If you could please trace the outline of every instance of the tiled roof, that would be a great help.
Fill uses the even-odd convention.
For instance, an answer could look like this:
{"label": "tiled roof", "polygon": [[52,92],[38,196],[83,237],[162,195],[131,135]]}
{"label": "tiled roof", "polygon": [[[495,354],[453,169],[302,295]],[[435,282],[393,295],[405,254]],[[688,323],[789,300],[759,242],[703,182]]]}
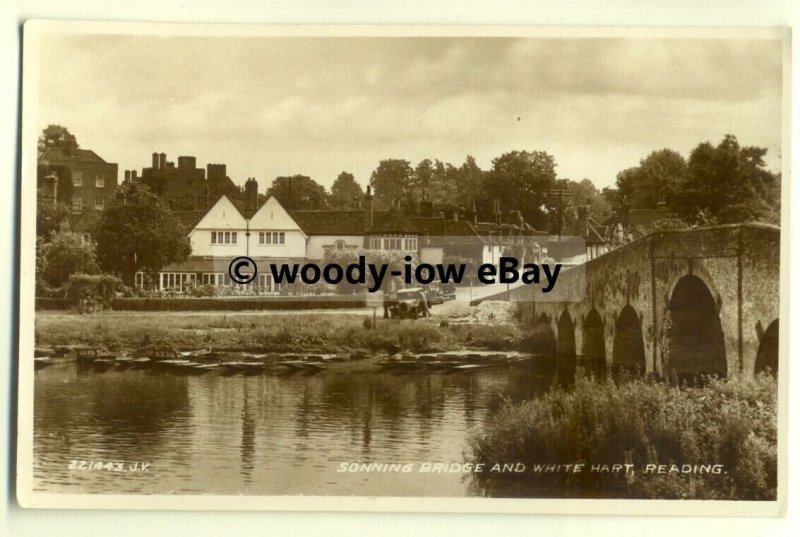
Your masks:
{"label": "tiled roof", "polygon": [[84,149],[75,149],[73,155],[68,154],[64,147],[47,147],[39,157],[39,161],[46,161],[54,163],[63,162],[105,163],[107,163],[93,151]]}
{"label": "tiled roof", "polygon": [[174,211],[174,213],[184,227],[187,233],[190,231],[200,222],[207,212],[207,210],[187,210],[185,211]]}
{"label": "tiled roof", "polygon": [[297,223],[306,235],[364,235],[364,210],[292,210],[288,213]]}
{"label": "tiled roof", "polygon": [[418,230],[411,220],[403,214],[397,208],[385,213],[374,213],[372,229],[367,232],[371,234],[418,234]]}
{"label": "tiled roof", "polygon": [[255,209],[251,210],[247,210],[243,201],[232,199],[227,196],[229,200],[244,218],[248,220],[252,218],[252,217],[257,211],[260,206],[259,204]]}
{"label": "tiled roof", "polygon": [[483,244],[485,241],[470,223],[466,221],[446,219],[442,217],[410,217],[410,219],[417,229],[421,236],[426,236],[431,238],[429,244],[434,245],[439,245],[444,237],[448,238],[448,244]]}

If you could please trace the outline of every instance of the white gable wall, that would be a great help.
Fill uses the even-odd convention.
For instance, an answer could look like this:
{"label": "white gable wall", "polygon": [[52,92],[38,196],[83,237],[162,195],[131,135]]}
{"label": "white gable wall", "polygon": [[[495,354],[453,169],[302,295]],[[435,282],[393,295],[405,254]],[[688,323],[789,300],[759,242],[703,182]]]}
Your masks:
{"label": "white gable wall", "polygon": [[[192,255],[199,256],[233,257],[244,254],[246,247],[246,220],[226,196],[222,196],[212,207],[189,234],[192,251]],[[212,244],[212,231],[236,232],[237,238],[237,244]]]}
{"label": "white gable wall", "polygon": [[[250,221],[250,257],[307,257],[307,238],[299,226],[278,201],[275,197],[270,196],[253,216]],[[259,232],[284,232],[285,244],[259,244]]]}
{"label": "white gable wall", "polygon": [[[247,236],[248,223],[238,210],[226,196],[222,196],[198,223],[189,235],[193,256],[216,257],[234,257],[248,254],[252,257],[306,257],[306,246],[307,238],[300,228],[274,197],[270,197],[251,219],[249,223],[249,240]],[[284,244],[259,244],[259,232],[284,233]],[[212,232],[221,232],[236,233],[236,244],[222,242],[212,243]]]}

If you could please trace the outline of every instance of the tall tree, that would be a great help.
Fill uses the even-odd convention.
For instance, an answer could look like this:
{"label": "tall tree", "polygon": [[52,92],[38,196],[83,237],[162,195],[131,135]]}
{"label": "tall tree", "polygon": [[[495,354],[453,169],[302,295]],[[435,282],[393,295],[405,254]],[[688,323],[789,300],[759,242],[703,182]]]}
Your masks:
{"label": "tall tree", "polygon": [[668,206],[672,206],[679,202],[680,193],[684,190],[687,177],[687,165],[685,160],[678,152],[668,149],[651,152],[646,158],[641,160],[638,167],[625,170],[617,175],[617,186],[621,196],[629,203],[631,208],[644,209],[655,208],[659,202],[665,202]]}
{"label": "tall tree", "polygon": [[553,225],[549,215],[556,208],[554,200],[548,195],[556,180],[555,159],[544,151],[511,151],[493,160],[493,167],[488,175],[484,190],[486,196],[499,200],[502,212],[519,209],[526,221],[538,229],[548,229]]}
{"label": "tall tree", "polygon": [[360,184],[356,182],[353,174],[343,171],[337,177],[331,187],[330,202],[331,207],[336,208],[351,208],[363,197],[364,193]]}
{"label": "tall tree", "polygon": [[780,224],[780,176],[767,170],[764,160],[767,150],[763,148],[740,146],[735,136],[727,135],[716,147],[708,142],[701,143],[691,153],[688,166],[689,181],[682,194],[682,202],[676,207],[677,213],[690,221],[709,220],[724,223],[751,221],[763,221]]}
{"label": "tall tree", "polygon": [[457,198],[459,205],[469,208],[473,202],[479,210],[485,210],[489,207],[486,201],[487,196],[484,193],[484,183],[486,174],[477,164],[475,158],[468,154],[465,161],[457,170],[456,176],[457,192],[456,198]]}
{"label": "tall tree", "polygon": [[61,125],[51,124],[43,130],[38,140],[38,149],[40,153],[48,147],[63,147],[70,144],[75,148],[79,147],[75,136],[71,134],[67,128]]}
{"label": "tall tree", "polygon": [[371,173],[370,184],[374,191],[374,202],[378,209],[388,209],[394,202],[399,200],[405,212],[413,211],[418,196],[414,190],[415,184],[415,173],[408,160],[390,159],[379,162],[378,168]]}
{"label": "tall tree", "polygon": [[118,275],[129,285],[133,283],[135,272],[142,271],[154,279],[157,272],[168,264],[185,260],[191,252],[191,248],[182,225],[166,204],[150,192],[144,184],[132,183],[128,188],[123,198],[114,200],[102,211],[95,233],[95,238],[99,265],[105,271]]}
{"label": "tall tree", "polygon": [[291,176],[282,176],[275,179],[268,191],[268,194],[275,196],[281,204],[288,209],[322,209],[328,207],[328,195],[324,187],[309,177],[302,175],[295,175]]}

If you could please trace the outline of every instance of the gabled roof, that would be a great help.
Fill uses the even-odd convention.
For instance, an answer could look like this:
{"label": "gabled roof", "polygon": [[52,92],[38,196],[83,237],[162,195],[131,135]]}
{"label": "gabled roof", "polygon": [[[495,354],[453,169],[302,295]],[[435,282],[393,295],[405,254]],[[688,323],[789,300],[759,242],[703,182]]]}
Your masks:
{"label": "gabled roof", "polygon": [[364,223],[364,210],[290,210],[290,215],[307,235],[361,235],[365,234]]}
{"label": "gabled roof", "polygon": [[82,149],[75,149],[72,155],[68,153],[65,148],[57,146],[52,146],[45,149],[38,159],[40,162],[45,161],[53,163],[67,162],[99,163],[103,164],[107,163],[92,150]]}

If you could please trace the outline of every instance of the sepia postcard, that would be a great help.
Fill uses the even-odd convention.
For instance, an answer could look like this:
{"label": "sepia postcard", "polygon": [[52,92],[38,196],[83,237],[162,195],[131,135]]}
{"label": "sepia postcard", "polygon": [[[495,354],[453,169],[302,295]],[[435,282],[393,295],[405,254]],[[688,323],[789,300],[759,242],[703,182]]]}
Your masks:
{"label": "sepia postcard", "polygon": [[789,210],[789,31],[784,29],[717,29],[340,26],[248,26],[32,21],[24,25],[17,482],[18,502],[25,507],[92,509],[312,510],[778,516],[786,500],[786,400],[788,236],[780,232]]}

